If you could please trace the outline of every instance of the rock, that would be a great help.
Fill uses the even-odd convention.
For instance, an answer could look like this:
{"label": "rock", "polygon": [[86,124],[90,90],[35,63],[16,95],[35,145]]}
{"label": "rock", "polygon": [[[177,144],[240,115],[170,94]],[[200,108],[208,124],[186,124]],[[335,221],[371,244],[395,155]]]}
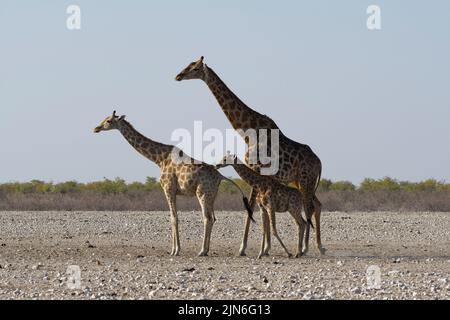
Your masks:
{"label": "rock", "polygon": [[37,264],[32,266],[32,270],[41,270],[43,267],[43,265],[39,263]]}
{"label": "rock", "polygon": [[351,289],[350,292],[354,294],[359,294],[361,293],[361,289],[359,287],[355,287]]}

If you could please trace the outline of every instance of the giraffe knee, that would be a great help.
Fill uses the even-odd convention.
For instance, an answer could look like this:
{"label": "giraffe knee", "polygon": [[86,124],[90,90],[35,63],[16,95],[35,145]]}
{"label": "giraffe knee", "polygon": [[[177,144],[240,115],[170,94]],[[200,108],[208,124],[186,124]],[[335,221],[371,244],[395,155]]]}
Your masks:
{"label": "giraffe knee", "polygon": [[213,224],[215,222],[215,218],[214,214],[207,214],[209,215],[205,215],[203,220],[205,224]]}

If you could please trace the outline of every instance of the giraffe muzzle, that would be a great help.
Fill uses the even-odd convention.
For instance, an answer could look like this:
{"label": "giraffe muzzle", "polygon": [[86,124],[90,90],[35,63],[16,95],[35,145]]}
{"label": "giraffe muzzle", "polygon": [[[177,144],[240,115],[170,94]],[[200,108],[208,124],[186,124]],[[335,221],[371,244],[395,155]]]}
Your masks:
{"label": "giraffe muzzle", "polygon": [[183,80],[183,76],[180,74],[178,74],[175,78],[176,81],[180,81]]}

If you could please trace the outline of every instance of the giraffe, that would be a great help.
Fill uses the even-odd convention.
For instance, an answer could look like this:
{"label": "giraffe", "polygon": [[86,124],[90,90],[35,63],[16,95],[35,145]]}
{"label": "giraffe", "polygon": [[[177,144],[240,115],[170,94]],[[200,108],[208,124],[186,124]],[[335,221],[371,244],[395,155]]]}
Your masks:
{"label": "giraffe", "polygon": [[178,222],[178,216],[176,204],[176,196],[180,194],[191,196],[196,196],[202,209],[204,229],[203,244],[199,256],[207,256],[210,245],[210,238],[213,225],[215,221],[214,210],[214,203],[218,191],[219,185],[222,180],[227,180],[234,184],[240,191],[243,197],[244,205],[247,211],[249,218],[253,220],[251,210],[248,201],[243,192],[235,182],[223,176],[214,166],[194,160],[183,153],[181,150],[174,146],[161,143],[151,140],[140,133],[126,120],[124,115],[118,117],[115,110],[112,115],[104,119],[94,130],[95,133],[108,130],[117,129],[129,143],[134,148],[142,155],[159,166],[161,170],[160,180],[160,184],[163,190],[171,212],[172,237],[172,248],[171,255],[177,256],[180,252],[180,246]]}
{"label": "giraffe", "polygon": [[[314,214],[316,229],[316,239],[318,251],[322,254],[326,251],[322,246],[321,241],[320,224],[321,204],[315,195],[320,179],[322,168],[321,161],[308,145],[302,144],[292,140],[285,136],[274,121],[269,117],[258,112],[249,107],[236,96],[225,84],[214,71],[203,62],[203,56],[198,60],[191,63],[176,76],[175,80],[179,81],[193,79],[199,79],[205,82],[216,99],[234,129],[238,131],[247,145],[247,150],[244,160],[252,169],[259,172],[262,167],[260,163],[249,163],[249,153],[259,146],[250,143],[243,133],[250,129],[257,130],[279,130],[279,170],[273,177],[283,183],[288,184],[292,183],[303,195],[303,206],[308,220]],[[239,253],[241,255],[245,255],[248,237],[248,230],[250,226],[250,220],[246,219],[243,238]],[[304,253],[308,252],[310,227],[309,223],[306,228]],[[253,189],[249,196],[252,209],[255,202],[255,195]]]}
{"label": "giraffe", "polygon": [[258,258],[268,254],[270,249],[270,242],[266,245],[271,229],[274,236],[279,242],[289,257],[292,256],[277,233],[275,213],[288,211],[294,219],[297,225],[298,231],[298,243],[296,257],[302,256],[302,244],[306,223],[301,214],[302,210],[302,195],[298,189],[288,186],[282,183],[268,175],[261,175],[244,164],[240,160],[237,156],[228,154],[215,166],[218,169],[227,166],[232,166],[241,178],[252,187],[255,193],[255,200],[260,208],[263,234]]}

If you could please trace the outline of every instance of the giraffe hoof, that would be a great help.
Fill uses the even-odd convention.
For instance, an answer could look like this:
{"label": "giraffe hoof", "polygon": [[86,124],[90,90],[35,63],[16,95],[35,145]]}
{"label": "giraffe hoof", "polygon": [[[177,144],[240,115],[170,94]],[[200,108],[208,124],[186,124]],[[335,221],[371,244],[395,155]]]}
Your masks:
{"label": "giraffe hoof", "polygon": [[319,251],[321,255],[324,255],[326,251],[326,249],[322,247],[318,249],[320,250]]}
{"label": "giraffe hoof", "polygon": [[257,258],[260,259],[262,258],[263,254],[260,253]]}
{"label": "giraffe hoof", "polygon": [[288,258],[292,258],[293,255],[290,253],[287,254]]}
{"label": "giraffe hoof", "polygon": [[240,251],[239,254],[239,256],[246,256],[248,255],[244,252],[246,251]]}
{"label": "giraffe hoof", "polygon": [[302,256],[302,252],[298,252],[300,253],[296,253],[294,257],[296,258],[300,258]]}
{"label": "giraffe hoof", "polygon": [[199,257],[204,256],[208,256],[208,253],[207,252],[203,252],[203,251],[198,254]]}

